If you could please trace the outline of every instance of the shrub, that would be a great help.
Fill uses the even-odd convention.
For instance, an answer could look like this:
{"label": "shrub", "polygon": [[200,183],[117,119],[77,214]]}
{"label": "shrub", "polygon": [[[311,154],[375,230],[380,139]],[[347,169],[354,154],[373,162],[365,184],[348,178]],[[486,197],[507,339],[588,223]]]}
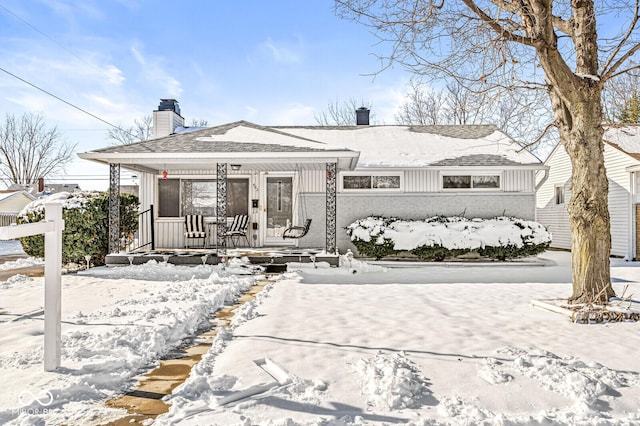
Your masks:
{"label": "shrub", "polygon": [[373,216],[358,220],[347,227],[347,232],[360,254],[378,259],[404,251],[408,251],[421,259],[441,261],[448,257],[456,257],[474,250],[484,257],[502,260],[538,254],[547,249],[551,241],[551,234],[539,223],[516,218],[500,217],[489,219],[435,216],[422,221],[411,221]]}
{"label": "shrub", "polygon": [[365,241],[356,237],[352,242],[360,255],[367,257],[372,257],[379,261],[382,257],[396,255],[399,251],[393,249],[394,243],[391,239],[383,239],[382,243],[375,241]]}
{"label": "shrub", "polygon": [[[75,192],[73,193],[59,193],[45,199],[39,199],[29,204],[17,218],[17,223],[31,223],[40,221],[44,219],[44,202],[59,201],[63,203],[63,217],[65,224],[63,235],[62,259],[64,263],[85,263],[85,255],[90,255],[93,263],[97,265],[104,264],[105,257],[108,253],[108,209],[109,199],[108,192]],[[120,194],[120,236],[125,237],[136,231],[138,227],[138,197],[130,194]],[[39,257],[44,257],[44,234],[20,238],[23,249],[28,256]]]}
{"label": "shrub", "polygon": [[358,220],[347,227],[347,233],[351,238],[352,242],[361,256],[372,257],[378,260],[386,256],[397,254],[400,250],[394,250],[394,243],[391,239],[384,237],[384,231],[388,228],[390,224],[397,220],[396,218],[386,218],[378,216],[372,216]]}
{"label": "shrub", "polygon": [[471,250],[467,249],[448,249],[439,245],[435,245],[431,246],[427,245],[423,245],[409,251],[416,256],[422,260],[429,260],[442,261],[448,257],[454,257],[462,255],[467,253]]}

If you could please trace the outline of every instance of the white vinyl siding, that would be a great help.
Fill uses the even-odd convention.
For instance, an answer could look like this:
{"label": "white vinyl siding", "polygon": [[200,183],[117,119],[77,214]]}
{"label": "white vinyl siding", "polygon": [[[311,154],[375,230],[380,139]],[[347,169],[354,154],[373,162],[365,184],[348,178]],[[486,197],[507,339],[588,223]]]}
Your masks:
{"label": "white vinyl siding", "polygon": [[[553,236],[551,247],[566,249],[571,249],[571,240],[568,213],[566,209],[571,197],[570,189],[571,169],[570,160],[563,146],[559,145],[552,153],[546,163],[550,168],[549,177],[539,190],[537,196],[537,220],[549,228]],[[608,200],[611,223],[612,256],[627,256],[629,253],[631,229],[630,214],[630,179],[626,167],[640,163],[636,160],[612,146],[605,144],[604,154],[608,180],[609,180],[609,196]],[[564,205],[555,205],[555,188],[559,185],[563,185],[565,189]]]}
{"label": "white vinyl siding", "polygon": [[504,192],[535,192],[535,171],[529,170],[506,170],[502,172],[502,188]]}
{"label": "white vinyl siding", "polygon": [[5,212],[19,212],[28,204],[33,200],[27,196],[23,193],[19,193],[9,197],[8,197],[0,202],[0,211]]}
{"label": "white vinyl siding", "polygon": [[[515,215],[532,220],[535,211],[534,170],[477,170],[477,174],[501,174],[501,189],[480,191],[480,194],[463,194],[459,191],[442,191],[442,170],[430,168],[418,169],[394,170],[388,174],[401,174],[402,190],[376,192],[372,191],[350,192],[339,191],[338,215],[350,214],[352,208],[362,205],[357,214],[370,214],[380,208],[383,213],[386,205],[389,214],[396,213],[408,217],[424,217],[431,214],[466,214],[471,216],[488,217],[503,214]],[[321,169],[302,169],[295,171],[300,195],[300,208],[295,214],[300,224],[305,218],[313,218],[313,231],[298,244],[323,246],[324,241],[326,170]],[[158,188],[159,174],[139,173],[140,181],[141,209],[146,210],[151,203],[155,206],[156,224],[155,229],[156,247],[161,248],[183,247],[184,224],[182,218],[158,218]],[[250,165],[244,165],[237,172],[228,167],[228,177],[249,177],[249,203],[253,199],[261,199],[260,192],[261,177],[266,173],[251,170]],[[215,178],[215,168],[191,170],[168,169],[168,178],[203,179]],[[260,231],[265,225],[260,217],[261,208],[249,208],[250,221],[258,224]],[[357,169],[362,173],[387,173],[386,169],[369,170]],[[254,244],[262,244],[262,240],[253,240]],[[336,179],[341,179],[343,173],[339,173]],[[450,167],[446,172],[452,172]]]}

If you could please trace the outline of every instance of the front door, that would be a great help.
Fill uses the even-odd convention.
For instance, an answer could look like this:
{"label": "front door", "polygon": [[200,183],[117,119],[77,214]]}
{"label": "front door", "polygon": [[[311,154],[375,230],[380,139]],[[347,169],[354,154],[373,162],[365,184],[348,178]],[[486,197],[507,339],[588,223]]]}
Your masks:
{"label": "front door", "polygon": [[268,244],[288,244],[292,242],[282,239],[282,233],[292,224],[293,216],[293,212],[295,207],[293,177],[291,176],[275,176],[269,175],[266,180],[266,229],[265,242]]}

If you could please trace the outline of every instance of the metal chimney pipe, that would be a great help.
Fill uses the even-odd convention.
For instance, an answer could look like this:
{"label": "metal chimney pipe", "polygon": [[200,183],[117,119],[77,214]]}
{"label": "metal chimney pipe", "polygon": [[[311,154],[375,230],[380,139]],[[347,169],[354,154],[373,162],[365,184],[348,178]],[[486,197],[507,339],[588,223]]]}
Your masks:
{"label": "metal chimney pipe", "polygon": [[356,124],[359,125],[369,125],[369,122],[370,110],[364,106],[359,108],[356,111]]}

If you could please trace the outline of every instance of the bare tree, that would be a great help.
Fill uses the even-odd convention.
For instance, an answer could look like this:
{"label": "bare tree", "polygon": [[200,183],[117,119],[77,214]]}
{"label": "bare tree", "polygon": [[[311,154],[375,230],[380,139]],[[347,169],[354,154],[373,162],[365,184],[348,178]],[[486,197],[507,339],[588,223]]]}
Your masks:
{"label": "bare tree", "polygon": [[603,91],[603,105],[606,121],[610,123],[616,123],[637,124],[640,120],[639,112],[640,82],[640,75],[637,73],[627,73],[609,81]]}
{"label": "bare tree", "polygon": [[6,115],[4,123],[0,127],[0,175],[12,183],[23,184],[33,184],[40,178],[61,170],[73,159],[75,145],[69,145],[63,141],[57,127],[47,128],[43,114],[37,113],[26,113],[17,119],[14,115]]}
{"label": "bare tree", "polygon": [[150,115],[146,115],[139,119],[134,119],[134,126],[127,128],[120,126],[108,130],[108,138],[114,141],[115,145],[134,143],[133,142],[149,140],[153,137],[153,117]]}
{"label": "bare tree", "polygon": [[204,119],[193,119],[190,125],[190,127],[207,127],[208,125],[208,120]]}
{"label": "bare tree", "polygon": [[639,37],[640,1],[597,2],[593,0],[554,1],[550,0],[415,0],[335,0],[338,15],[369,25],[389,49],[382,66],[398,63],[422,75],[446,76],[462,82],[479,85],[489,91],[493,89],[510,90],[517,88],[545,89],[548,94],[553,113],[555,127],[572,163],[571,200],[568,207],[572,238],[572,270],[573,292],[569,300],[580,302],[604,302],[614,295],[610,279],[610,221],[608,209],[608,183],[604,163],[602,90],[606,82],[639,67],[629,60],[640,48]]}
{"label": "bare tree", "polygon": [[545,104],[541,91],[510,91],[476,92],[454,80],[447,83],[444,90],[433,90],[425,83],[413,78],[405,97],[406,101],[401,105],[396,116],[396,122],[403,125],[466,124],[494,124],[532,151],[546,152],[554,141],[549,134],[542,138],[546,125],[553,119]]}
{"label": "bare tree", "polygon": [[[371,110],[371,105],[370,103],[366,105],[362,102],[358,103],[353,97],[348,100],[341,103],[337,100],[328,104],[327,110],[322,112],[318,115],[315,115],[315,119],[318,125],[327,126],[348,126],[356,124],[356,109],[364,106],[365,107]],[[371,123],[375,123],[375,115],[371,113],[370,118]]]}
{"label": "bare tree", "polygon": [[[153,138],[153,117],[150,115],[146,115],[139,119],[134,119],[134,126],[127,128],[120,126],[108,130],[108,138],[114,141],[113,145],[122,145],[140,141],[145,141]],[[191,127],[207,127],[209,122],[205,119],[193,119],[191,123]]]}
{"label": "bare tree", "polygon": [[410,81],[409,90],[406,95],[406,100],[400,107],[395,117],[397,123],[403,125],[425,125],[448,124],[443,117],[443,111],[445,107],[445,102],[441,91],[425,90],[423,84],[414,79]]}

